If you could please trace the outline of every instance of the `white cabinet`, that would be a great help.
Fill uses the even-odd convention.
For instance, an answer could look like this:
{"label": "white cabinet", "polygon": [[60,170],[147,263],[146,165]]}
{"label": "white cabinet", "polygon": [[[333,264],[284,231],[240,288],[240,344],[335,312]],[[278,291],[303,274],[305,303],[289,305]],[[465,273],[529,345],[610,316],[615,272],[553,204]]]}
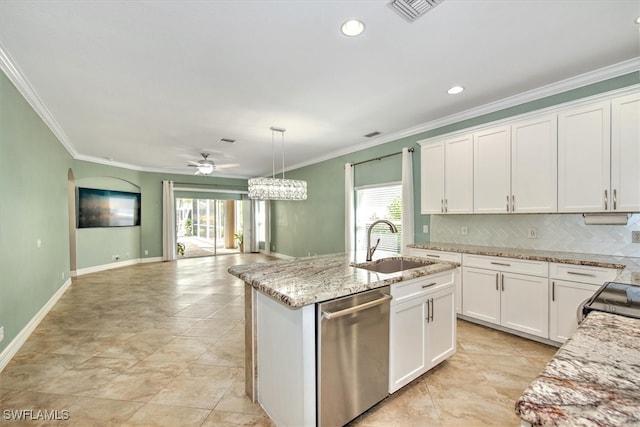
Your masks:
{"label": "white cabinet", "polygon": [[622,212],[640,212],[640,94],[634,94],[612,100],[612,111],[611,158],[611,210]]}
{"label": "white cabinet", "polygon": [[557,116],[553,115],[547,115],[512,124],[511,129],[511,212],[518,213],[548,213],[557,211]]}
{"label": "white cabinet", "polygon": [[554,341],[564,343],[573,333],[577,327],[578,310],[583,302],[592,296],[603,283],[614,279],[619,271],[615,269],[603,268],[587,266],[551,263],[550,267],[551,289],[549,307],[549,338]]}
{"label": "white cabinet", "polygon": [[456,213],[473,213],[473,142],[471,134],[466,135],[457,135],[443,139],[421,142],[421,214]]}
{"label": "white cabinet", "polygon": [[610,182],[610,150],[610,101],[590,105],[558,113],[558,212],[596,212],[609,211],[611,205]]}
{"label": "white cabinet", "polygon": [[[427,258],[436,261],[454,262],[454,263],[462,264],[462,253],[413,248],[409,248],[408,252],[409,256]],[[456,303],[456,313],[462,313],[462,285],[461,268],[454,269],[454,280],[456,287],[455,297]]]}
{"label": "white cabinet", "polygon": [[464,254],[463,259],[463,314],[467,316],[544,338],[548,338],[548,263],[544,262]]}
{"label": "white cabinet", "polygon": [[534,213],[555,212],[557,208],[557,120],[555,115],[545,115],[506,126],[490,129],[474,134],[474,209],[476,213]]}
{"label": "white cabinet", "polygon": [[454,354],[456,350],[455,286],[452,271],[391,285],[392,302],[390,316],[389,392],[393,393],[442,361]]}
{"label": "white cabinet", "polygon": [[511,198],[510,183],[511,167],[510,144],[510,126],[504,126],[474,133],[474,213],[510,213]]}

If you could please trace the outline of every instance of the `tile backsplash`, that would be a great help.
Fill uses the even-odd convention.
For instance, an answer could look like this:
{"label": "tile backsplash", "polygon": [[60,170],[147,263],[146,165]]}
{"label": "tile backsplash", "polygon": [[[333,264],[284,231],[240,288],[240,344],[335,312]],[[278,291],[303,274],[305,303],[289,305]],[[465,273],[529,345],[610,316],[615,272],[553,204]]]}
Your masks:
{"label": "tile backsplash", "polygon": [[[583,216],[579,214],[517,214],[515,215],[432,215],[430,220],[431,234],[431,242],[465,244],[573,252],[622,256],[640,257],[640,243],[631,243],[632,231],[640,230],[640,214],[634,214],[630,217],[626,226],[602,225],[585,225]],[[537,239],[527,238],[528,231],[532,228],[536,229]],[[468,235],[462,234],[462,227],[467,227]]]}

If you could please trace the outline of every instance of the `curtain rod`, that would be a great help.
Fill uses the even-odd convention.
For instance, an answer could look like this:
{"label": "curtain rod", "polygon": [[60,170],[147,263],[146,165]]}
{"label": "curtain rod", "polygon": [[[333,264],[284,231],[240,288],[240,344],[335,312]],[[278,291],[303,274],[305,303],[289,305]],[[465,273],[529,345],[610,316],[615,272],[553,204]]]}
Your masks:
{"label": "curtain rod", "polygon": [[[351,164],[352,167],[362,164],[374,161],[376,161],[389,157],[397,155],[402,154],[402,150],[398,152],[382,156],[362,161],[354,163]],[[414,151],[414,148],[410,148],[407,150],[411,153],[415,152]]]}

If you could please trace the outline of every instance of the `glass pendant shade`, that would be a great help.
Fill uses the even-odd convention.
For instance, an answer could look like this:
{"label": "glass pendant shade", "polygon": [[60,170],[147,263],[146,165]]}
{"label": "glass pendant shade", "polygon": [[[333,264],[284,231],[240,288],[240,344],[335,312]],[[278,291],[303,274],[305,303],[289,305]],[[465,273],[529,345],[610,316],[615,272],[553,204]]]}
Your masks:
{"label": "glass pendant shade", "polygon": [[[299,180],[284,179],[284,135],[285,129],[273,127],[271,127],[272,135],[273,174],[271,178],[252,178],[248,180],[248,195],[250,199],[269,200],[307,200],[307,181]],[[282,133],[282,178],[275,178],[275,152],[273,148],[274,144],[274,132]]]}
{"label": "glass pendant shade", "polygon": [[307,185],[306,181],[298,180],[271,178],[253,178],[248,180],[249,188],[249,199],[272,200],[307,200]]}

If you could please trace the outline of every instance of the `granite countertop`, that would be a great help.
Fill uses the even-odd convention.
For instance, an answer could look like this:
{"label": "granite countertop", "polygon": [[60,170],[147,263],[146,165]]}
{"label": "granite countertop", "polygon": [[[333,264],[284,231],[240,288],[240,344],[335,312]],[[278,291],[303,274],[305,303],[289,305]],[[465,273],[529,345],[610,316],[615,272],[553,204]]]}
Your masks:
{"label": "granite countertop", "polygon": [[409,245],[410,248],[434,250],[490,256],[495,256],[519,259],[543,261],[558,263],[611,268],[622,270],[620,274],[616,277],[615,281],[640,285],[640,258],[632,257],[552,251],[548,251],[529,249],[497,247],[434,242],[430,243]]}
{"label": "granite countertop", "polygon": [[[374,272],[354,267],[351,264],[365,262],[365,252],[348,254],[344,253],[266,262],[233,266],[228,269],[229,273],[243,280],[255,288],[291,307],[295,308],[385,286],[402,281],[458,268],[459,264],[439,261],[433,262],[426,266],[389,274]],[[389,255],[377,252],[373,262]],[[413,259],[424,262],[424,259],[404,257],[406,259]]]}
{"label": "granite countertop", "polygon": [[560,349],[539,375],[524,392],[516,404],[516,413],[525,421],[535,426],[621,426],[640,425],[640,320],[602,312],[591,312],[579,326],[574,334]]}

